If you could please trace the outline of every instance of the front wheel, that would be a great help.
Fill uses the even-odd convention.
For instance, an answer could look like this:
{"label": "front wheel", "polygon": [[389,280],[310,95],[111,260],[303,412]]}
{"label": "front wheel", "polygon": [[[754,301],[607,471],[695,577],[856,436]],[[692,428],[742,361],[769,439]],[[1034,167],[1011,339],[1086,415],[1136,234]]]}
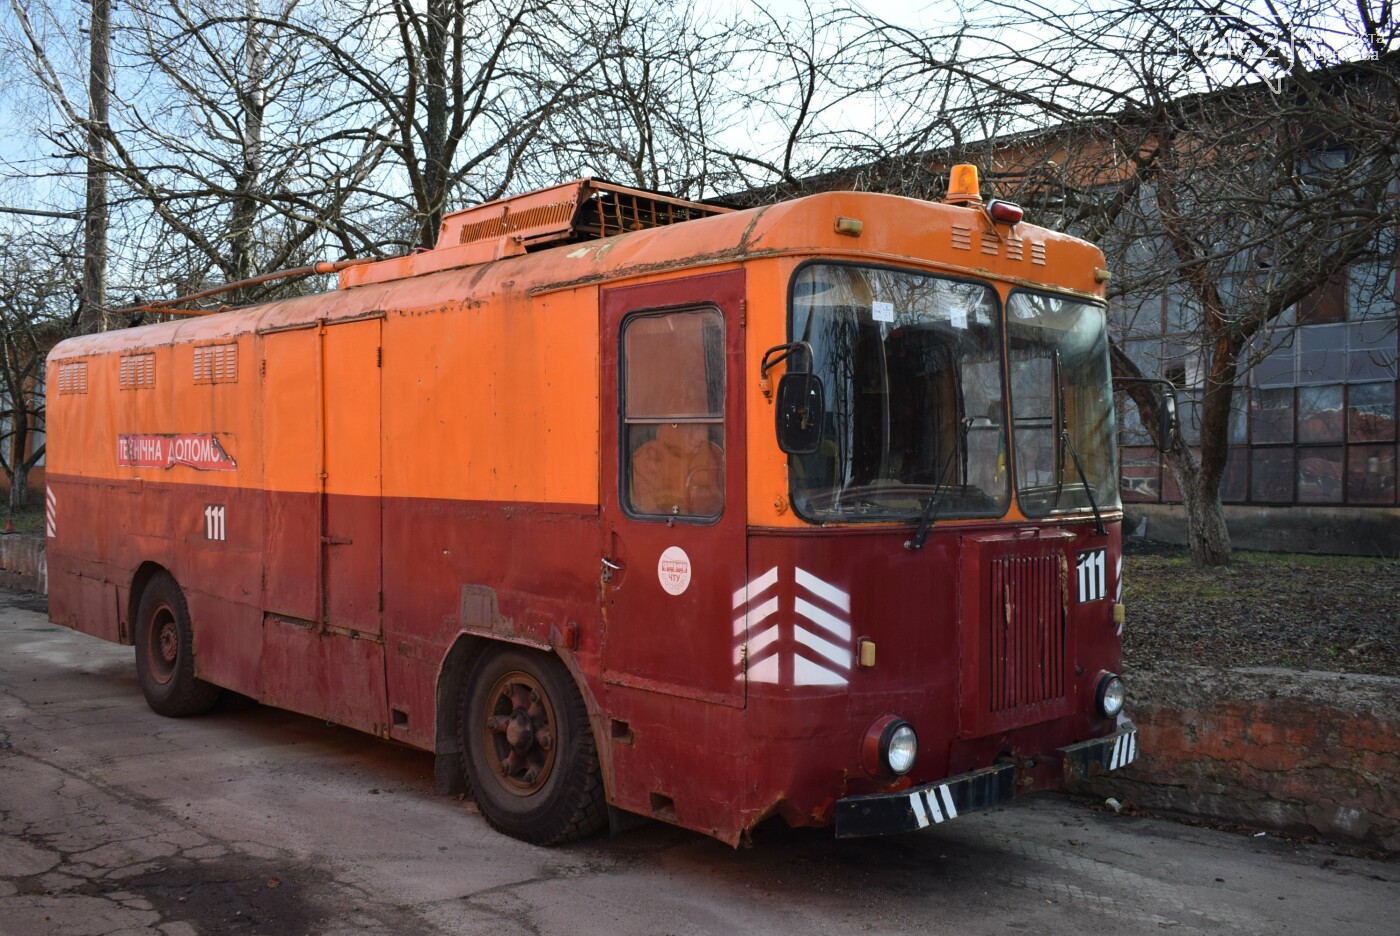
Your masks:
{"label": "front wheel", "polygon": [[560,662],[543,654],[514,648],[494,647],[484,651],[473,666],[459,701],[458,730],[465,770],[482,815],[499,831],[535,844],[552,845],[578,840],[599,831],[606,820],[606,807],[597,751],[580,691]]}
{"label": "front wheel", "polygon": [[133,631],[138,678],[150,709],[169,718],[204,714],[217,703],[221,689],[195,677],[190,617],[183,593],[174,579],[167,572],[159,572],[150,580],[142,594]]}

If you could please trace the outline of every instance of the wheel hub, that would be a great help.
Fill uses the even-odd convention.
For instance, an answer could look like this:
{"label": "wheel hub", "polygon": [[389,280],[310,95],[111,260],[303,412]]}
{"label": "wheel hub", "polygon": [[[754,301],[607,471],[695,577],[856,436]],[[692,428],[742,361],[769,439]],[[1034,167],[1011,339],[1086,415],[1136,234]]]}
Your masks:
{"label": "wheel hub", "polygon": [[538,791],[550,777],[554,763],[554,708],[535,679],[528,674],[519,671],[506,674],[496,681],[489,695],[490,714],[483,727],[488,751],[494,751],[498,761],[498,779],[504,789],[518,796],[526,796]]}
{"label": "wheel hub", "polygon": [[159,643],[162,660],[168,664],[173,664],[178,654],[178,632],[174,622],[170,621],[162,626],[159,637]]}
{"label": "wheel hub", "polygon": [[179,656],[180,638],[179,626],[173,611],[167,605],[159,605],[149,617],[149,644],[145,652],[149,663],[149,667],[152,677],[161,684],[167,684],[173,678]]}

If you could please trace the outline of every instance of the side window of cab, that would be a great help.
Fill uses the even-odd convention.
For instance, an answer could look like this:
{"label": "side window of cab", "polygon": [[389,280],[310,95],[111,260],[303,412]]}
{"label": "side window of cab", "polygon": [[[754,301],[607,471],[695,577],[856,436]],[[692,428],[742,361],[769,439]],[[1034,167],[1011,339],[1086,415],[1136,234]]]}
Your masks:
{"label": "side window of cab", "polygon": [[634,313],[622,326],[621,407],[625,507],[633,515],[682,518],[703,522],[718,519],[724,505],[724,339],[722,314],[712,306],[674,311]]}

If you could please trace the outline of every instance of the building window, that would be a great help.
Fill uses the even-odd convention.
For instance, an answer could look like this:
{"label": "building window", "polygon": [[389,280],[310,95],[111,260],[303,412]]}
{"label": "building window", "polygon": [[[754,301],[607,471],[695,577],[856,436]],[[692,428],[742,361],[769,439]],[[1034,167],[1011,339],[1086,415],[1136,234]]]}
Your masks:
{"label": "building window", "polygon": [[1126,447],[1122,449],[1121,460],[1120,492],[1123,502],[1158,502],[1161,498],[1161,472],[1159,454],[1154,445],[1144,447]]}
{"label": "building window", "polygon": [[1353,445],[1348,448],[1347,461],[1347,498],[1350,503],[1372,505],[1394,505],[1396,501],[1396,448],[1394,444],[1382,445]]}
{"label": "building window", "polygon": [[1324,286],[1305,297],[1299,305],[1299,324],[1312,325],[1341,322],[1345,320],[1345,300],[1346,292],[1343,277],[1336,276]]}
{"label": "building window", "polygon": [[1396,439],[1396,395],[1394,383],[1357,384],[1350,388],[1347,416],[1347,431],[1349,442],[1375,442],[1392,441]]}
{"label": "building window", "polygon": [[1297,451],[1297,499],[1299,503],[1341,503],[1343,499],[1343,448],[1339,446],[1326,447],[1300,447]]}
{"label": "building window", "polygon": [[1323,387],[1304,387],[1299,389],[1297,405],[1297,441],[1301,443],[1340,443],[1344,437],[1343,386],[1336,385]]}
{"label": "building window", "polygon": [[1249,449],[1244,447],[1230,447],[1221,486],[1221,500],[1225,503],[1239,503],[1247,500],[1248,490]]}
{"label": "building window", "polygon": [[622,402],[625,504],[632,513],[704,520],[718,518],[724,503],[724,340],[722,315],[712,307],[674,312],[636,314],[623,323]]}
{"label": "building window", "polygon": [[1254,502],[1271,503],[1293,503],[1294,461],[1294,450],[1290,447],[1256,448],[1251,451],[1250,480],[1250,500]]}
{"label": "building window", "polygon": [[1293,388],[1278,388],[1255,390],[1251,402],[1251,440],[1253,444],[1284,444],[1293,442]]}

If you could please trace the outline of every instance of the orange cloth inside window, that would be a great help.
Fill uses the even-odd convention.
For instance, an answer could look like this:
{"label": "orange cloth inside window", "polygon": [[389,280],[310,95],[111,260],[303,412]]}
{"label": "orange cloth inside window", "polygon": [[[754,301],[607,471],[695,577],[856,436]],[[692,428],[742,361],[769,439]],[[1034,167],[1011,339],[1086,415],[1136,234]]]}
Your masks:
{"label": "orange cloth inside window", "polygon": [[720,512],[724,498],[723,451],[719,446],[709,441],[708,426],[693,424],[665,424],[658,427],[656,437],[638,447],[632,456],[630,501],[632,508],[638,512],[671,515],[712,516]]}

